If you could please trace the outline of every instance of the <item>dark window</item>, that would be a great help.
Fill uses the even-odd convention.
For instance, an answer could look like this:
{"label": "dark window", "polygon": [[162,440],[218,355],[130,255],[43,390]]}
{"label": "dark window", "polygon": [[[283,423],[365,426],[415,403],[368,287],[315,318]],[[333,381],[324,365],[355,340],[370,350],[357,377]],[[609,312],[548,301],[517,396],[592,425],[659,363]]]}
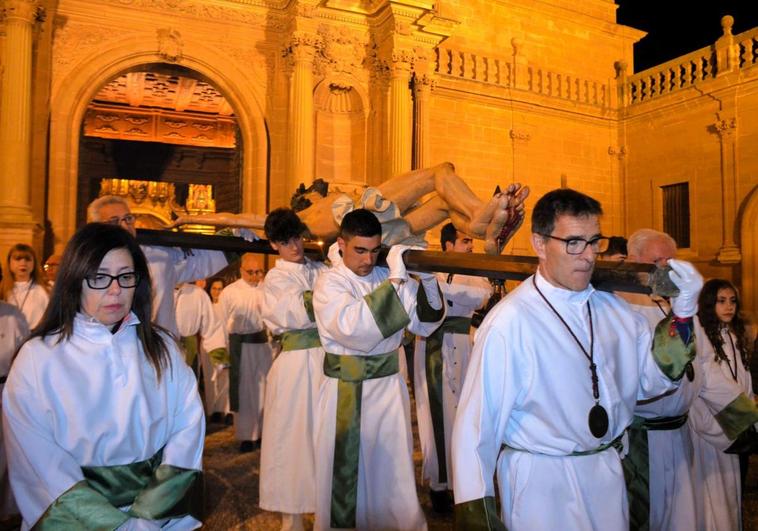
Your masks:
{"label": "dark window", "polygon": [[690,220],[689,197],[689,184],[685,182],[661,187],[663,194],[663,231],[673,237],[679,248],[690,248]]}

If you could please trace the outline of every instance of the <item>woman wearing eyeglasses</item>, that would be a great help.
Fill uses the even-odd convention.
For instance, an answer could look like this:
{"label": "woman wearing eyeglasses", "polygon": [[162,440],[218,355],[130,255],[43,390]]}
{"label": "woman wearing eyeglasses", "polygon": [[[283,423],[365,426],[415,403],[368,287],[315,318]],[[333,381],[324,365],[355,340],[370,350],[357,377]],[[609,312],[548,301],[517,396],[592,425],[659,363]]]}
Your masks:
{"label": "woman wearing eyeglasses", "polygon": [[203,412],[194,376],[183,360],[175,342],[161,329],[151,323],[151,284],[144,255],[131,235],[118,226],[94,223],[81,228],[67,245],[49,306],[38,328],[21,348],[8,377],[3,399],[3,416],[11,482],[23,519],[22,529],[47,526],[65,529],[192,529],[200,526],[201,490],[201,462],[204,432]]}

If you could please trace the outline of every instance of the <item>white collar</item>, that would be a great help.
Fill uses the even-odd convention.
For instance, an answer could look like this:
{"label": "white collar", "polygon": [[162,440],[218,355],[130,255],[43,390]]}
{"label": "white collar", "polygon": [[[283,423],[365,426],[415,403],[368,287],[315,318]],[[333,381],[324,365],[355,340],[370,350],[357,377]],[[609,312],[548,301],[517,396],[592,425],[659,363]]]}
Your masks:
{"label": "white collar", "polygon": [[586,303],[595,290],[591,283],[582,291],[575,291],[555,286],[546,280],[539,269],[535,275],[536,284],[540,291],[544,294],[546,298],[552,302],[559,301],[571,304],[582,305]]}

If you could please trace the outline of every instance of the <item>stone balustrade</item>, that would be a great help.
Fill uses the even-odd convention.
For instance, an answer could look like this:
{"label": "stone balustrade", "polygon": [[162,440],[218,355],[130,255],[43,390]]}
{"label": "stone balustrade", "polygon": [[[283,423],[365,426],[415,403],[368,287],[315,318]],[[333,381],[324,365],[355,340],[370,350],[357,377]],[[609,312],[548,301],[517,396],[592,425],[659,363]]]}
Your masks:
{"label": "stone balustrade", "polygon": [[436,63],[435,72],[440,76],[476,81],[488,84],[524,90],[545,96],[601,107],[609,106],[608,85],[594,80],[583,79],[566,73],[554,72],[535,66],[526,66],[524,79],[516,80],[516,70],[512,61],[502,58],[481,55],[441,46],[436,49]]}
{"label": "stone balustrade", "polygon": [[758,63],[758,27],[736,35],[731,34],[733,18],[725,15],[722,19],[723,35],[713,44],[627,77],[623,76],[620,80],[622,96],[622,105],[633,105],[642,103],[658,97],[688,88],[707,80],[752,67]]}

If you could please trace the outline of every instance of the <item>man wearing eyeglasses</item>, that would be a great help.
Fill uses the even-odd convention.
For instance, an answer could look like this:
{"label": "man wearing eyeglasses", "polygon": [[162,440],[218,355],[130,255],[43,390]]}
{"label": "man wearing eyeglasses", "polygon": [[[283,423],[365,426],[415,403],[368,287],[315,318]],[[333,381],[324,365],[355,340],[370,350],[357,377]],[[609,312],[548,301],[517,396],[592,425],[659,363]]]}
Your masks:
{"label": "man wearing eyeglasses", "polygon": [[[658,327],[654,349],[652,333],[643,318],[613,294],[595,291],[590,282],[596,258],[608,245],[600,230],[601,206],[595,199],[568,188],[547,193],[536,203],[532,216],[532,245],[539,259],[538,271],[493,308],[479,327],[453,430],[453,458],[456,523],[460,529],[488,529],[531,530],[580,529],[629,530],[628,504],[620,455],[624,450],[624,434],[632,420],[636,399],[659,395],[673,388],[694,356],[691,315],[703,280],[690,263],[670,259],[671,277],[681,293],[673,302],[675,320],[667,317]],[[492,479],[496,470],[502,504],[502,521],[496,516]]]}
{"label": "man wearing eyeglasses", "polygon": [[[720,367],[712,362],[710,350],[701,349],[676,390],[654,398],[638,401],[634,412],[635,416],[629,431],[630,449],[623,462],[629,493],[631,529],[674,530],[702,529],[706,526],[700,516],[703,504],[697,501],[697,486],[693,472],[692,459],[694,449],[687,420],[690,409],[697,402],[705,415],[712,414],[732,440],[758,421],[758,411],[736,382],[725,376]],[[628,240],[629,261],[653,264],[662,267],[677,254],[677,242],[666,233],[644,227],[633,233]],[[651,330],[655,330],[657,323],[671,313],[671,303],[664,298],[648,295],[623,293],[623,297],[633,309],[645,318]],[[696,319],[695,332],[698,340],[707,336]]]}
{"label": "man wearing eyeglasses", "polygon": [[[141,248],[146,257],[153,285],[153,321],[178,336],[178,332],[174,304],[173,292],[176,285],[185,282],[190,282],[211,276],[228,265],[224,252],[204,250],[187,250],[171,247],[142,245]],[[136,237],[135,216],[131,213],[129,205],[125,199],[118,196],[106,195],[96,199],[89,204],[87,211],[87,222],[103,222],[119,225]]]}
{"label": "man wearing eyeglasses", "polygon": [[236,439],[240,441],[240,452],[250,452],[260,447],[266,376],[272,364],[272,351],[268,341],[268,335],[262,319],[264,296],[260,283],[264,276],[262,256],[246,253],[242,257],[240,267],[241,278],[225,287],[219,297],[229,339],[229,350],[231,361],[229,376],[230,408],[234,413]]}

